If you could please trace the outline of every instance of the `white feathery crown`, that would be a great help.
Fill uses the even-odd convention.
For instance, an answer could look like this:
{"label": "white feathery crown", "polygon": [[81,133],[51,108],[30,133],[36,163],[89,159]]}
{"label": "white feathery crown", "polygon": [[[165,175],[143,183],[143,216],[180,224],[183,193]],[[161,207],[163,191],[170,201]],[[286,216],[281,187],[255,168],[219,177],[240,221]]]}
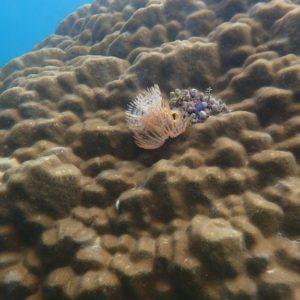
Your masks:
{"label": "white feathery crown", "polygon": [[139,147],[146,149],[154,149],[160,147],[165,141],[167,139],[171,137],[175,137],[184,132],[189,123],[188,118],[178,111],[173,111],[171,110],[167,101],[163,100],[159,86],[156,83],[154,86],[147,89],[135,97],[129,105],[126,111],[127,123],[134,136],[135,142]]}

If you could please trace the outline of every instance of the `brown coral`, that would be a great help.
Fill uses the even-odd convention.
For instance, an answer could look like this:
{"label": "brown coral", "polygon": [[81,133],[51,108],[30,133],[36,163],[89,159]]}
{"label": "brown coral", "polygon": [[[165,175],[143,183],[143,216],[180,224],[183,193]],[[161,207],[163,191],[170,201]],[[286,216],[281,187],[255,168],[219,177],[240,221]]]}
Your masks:
{"label": "brown coral", "polygon": [[[278,0],[257,3],[247,0],[205,1],[187,0],[97,1],[92,4],[84,6],[63,20],[55,33],[36,46],[34,51],[10,62],[0,70],[0,284],[0,299],[77,299],[151,300],[164,299],[259,299],[300,299],[300,258],[298,242],[300,231],[299,174],[300,144],[299,65],[298,7],[295,3]],[[215,95],[230,104],[231,113],[212,116],[205,122],[193,125],[185,133],[156,151],[140,151],[134,144],[124,111],[134,96],[155,82],[159,85],[164,95],[173,90],[195,87],[200,90],[212,85]],[[162,133],[165,139],[178,133],[171,125],[176,123],[167,106],[159,105],[169,122]],[[146,125],[154,125],[146,114]],[[154,137],[148,144],[162,142]]]}

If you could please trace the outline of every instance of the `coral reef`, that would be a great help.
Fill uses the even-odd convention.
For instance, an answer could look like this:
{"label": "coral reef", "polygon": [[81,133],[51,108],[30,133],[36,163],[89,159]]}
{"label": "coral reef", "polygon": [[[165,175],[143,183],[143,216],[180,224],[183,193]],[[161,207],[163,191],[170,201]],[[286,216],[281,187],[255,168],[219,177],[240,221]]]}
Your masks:
{"label": "coral reef", "polygon": [[[189,0],[96,0],[90,5],[85,5],[64,19],[53,34],[36,46],[33,51],[11,61],[0,70],[0,299],[21,300],[81,300],[85,299],[128,300],[189,299],[194,300],[255,299],[300,300],[300,202],[299,198],[300,122],[299,3],[282,0],[261,2],[246,0],[207,1]],[[146,151],[136,146],[126,122],[126,107],[135,96],[156,83],[160,86],[163,98],[176,89],[182,91],[193,88],[202,91],[211,86],[218,106],[210,110],[223,108],[221,98],[231,112],[211,116],[204,122],[196,122],[176,138],[167,141],[158,150]],[[181,97],[171,94],[172,106]],[[197,113],[204,104],[193,103]]]}

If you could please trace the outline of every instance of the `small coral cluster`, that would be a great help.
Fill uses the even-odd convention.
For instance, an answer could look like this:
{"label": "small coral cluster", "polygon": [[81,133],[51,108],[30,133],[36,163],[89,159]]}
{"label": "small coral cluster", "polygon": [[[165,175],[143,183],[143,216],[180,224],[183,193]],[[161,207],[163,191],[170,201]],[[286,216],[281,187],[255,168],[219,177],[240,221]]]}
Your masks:
{"label": "small coral cluster", "polygon": [[126,112],[128,125],[134,136],[135,142],[139,147],[146,149],[156,149],[163,145],[168,138],[173,138],[183,133],[188,126],[196,123],[203,122],[210,116],[229,111],[227,107],[223,101],[212,96],[211,93],[212,89],[208,88],[205,93],[201,92],[196,89],[176,89],[170,93],[170,100],[168,101],[163,99],[158,84],[145,90],[141,93],[130,103]]}
{"label": "small coral cluster", "polygon": [[184,114],[188,115],[191,123],[192,124],[203,122],[210,116],[229,111],[225,103],[221,99],[217,98],[211,94],[212,90],[213,89],[209,88],[204,93],[194,88],[190,89],[176,89],[170,93],[170,107],[173,109],[177,108]]}

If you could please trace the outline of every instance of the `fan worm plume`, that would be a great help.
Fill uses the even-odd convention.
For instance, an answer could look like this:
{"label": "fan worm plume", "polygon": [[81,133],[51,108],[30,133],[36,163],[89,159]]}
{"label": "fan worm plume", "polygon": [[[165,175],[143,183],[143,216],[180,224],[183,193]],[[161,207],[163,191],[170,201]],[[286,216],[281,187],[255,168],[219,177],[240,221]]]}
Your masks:
{"label": "fan worm plume", "polygon": [[128,125],[134,136],[135,142],[140,148],[149,149],[156,149],[163,145],[168,138],[173,138],[184,132],[189,124],[189,119],[180,110],[171,110],[168,102],[162,98],[161,92],[158,85],[154,85],[154,86],[145,90],[136,97],[128,106],[126,113]]}

